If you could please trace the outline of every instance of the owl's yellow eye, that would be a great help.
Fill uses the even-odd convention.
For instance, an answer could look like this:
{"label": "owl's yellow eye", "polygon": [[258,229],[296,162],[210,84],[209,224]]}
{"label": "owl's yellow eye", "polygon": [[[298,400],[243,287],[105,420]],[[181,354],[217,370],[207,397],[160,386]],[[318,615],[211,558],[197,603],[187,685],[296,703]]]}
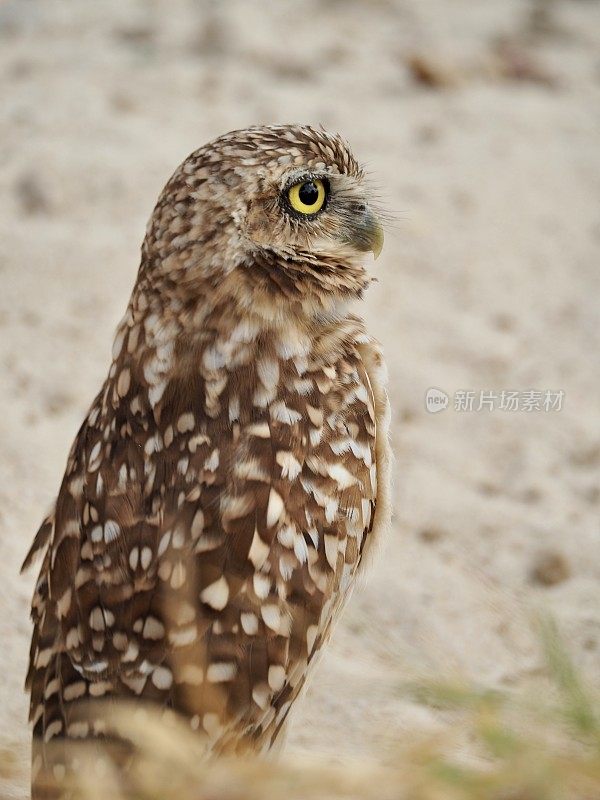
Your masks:
{"label": "owl's yellow eye", "polygon": [[326,189],[323,181],[319,179],[311,179],[291,186],[288,192],[289,203],[294,210],[305,215],[311,215],[315,214],[321,210],[325,202],[326,196]]}

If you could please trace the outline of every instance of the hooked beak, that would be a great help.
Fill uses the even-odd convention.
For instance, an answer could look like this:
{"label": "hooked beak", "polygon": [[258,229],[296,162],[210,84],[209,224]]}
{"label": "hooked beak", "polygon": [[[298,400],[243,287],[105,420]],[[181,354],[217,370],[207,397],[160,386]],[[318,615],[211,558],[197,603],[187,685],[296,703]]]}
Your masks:
{"label": "hooked beak", "polygon": [[358,250],[362,252],[372,251],[375,259],[377,259],[383,249],[384,239],[384,233],[383,228],[378,218],[367,205],[359,216],[352,222],[348,237],[348,241]]}

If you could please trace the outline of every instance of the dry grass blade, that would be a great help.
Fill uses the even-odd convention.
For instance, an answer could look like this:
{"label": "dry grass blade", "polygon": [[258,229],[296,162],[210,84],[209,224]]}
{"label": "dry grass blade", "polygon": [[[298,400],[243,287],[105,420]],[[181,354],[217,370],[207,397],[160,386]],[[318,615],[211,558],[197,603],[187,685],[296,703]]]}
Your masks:
{"label": "dry grass blade", "polygon": [[600,751],[600,725],[598,708],[577,671],[559,635],[555,621],[549,617],[544,617],[539,620],[540,637],[547,663],[553,679],[565,698],[565,707],[566,717],[580,734],[589,738]]}
{"label": "dry grass blade", "polygon": [[[302,800],[516,800],[589,800],[600,797],[600,749],[598,701],[576,670],[551,620],[543,619],[539,624],[541,643],[555,692],[542,699],[492,690],[454,681],[417,681],[402,687],[402,692],[423,704],[454,715],[456,724],[439,736],[392,741],[392,757],[387,764],[347,761],[338,764],[288,757],[279,761],[255,758],[206,759],[206,739],[191,731],[187,723],[176,714],[134,704],[106,705],[104,713],[108,731],[119,739],[131,743],[131,747],[81,743],[70,752],[77,759],[78,769],[65,777],[55,772],[56,782],[78,800]],[[5,748],[0,755],[0,775],[16,770],[15,753]]]}

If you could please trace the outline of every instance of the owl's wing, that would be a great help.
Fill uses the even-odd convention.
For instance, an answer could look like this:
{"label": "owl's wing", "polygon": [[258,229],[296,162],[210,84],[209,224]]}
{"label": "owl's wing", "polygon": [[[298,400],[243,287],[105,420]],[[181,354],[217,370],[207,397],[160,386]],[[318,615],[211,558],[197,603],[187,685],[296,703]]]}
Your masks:
{"label": "owl's wing", "polygon": [[74,442],[53,512],[42,524],[24,564],[28,566],[36,555],[46,548],[32,603],[34,627],[26,686],[31,692],[30,716],[34,724],[34,734],[48,738],[65,733],[70,720],[66,704],[87,694],[88,681],[94,684],[93,696],[100,696],[126,654],[131,643],[126,635],[138,609],[148,607],[156,579],[135,569],[127,541],[154,546],[158,521],[144,498],[145,463],[143,446],[148,434],[134,417],[120,415],[109,401],[108,385],[97,397]]}
{"label": "owl's wing", "polygon": [[393,457],[389,437],[391,410],[387,391],[388,379],[387,369],[380,344],[371,337],[367,337],[357,348],[366,371],[366,375],[369,385],[369,390],[373,400],[376,430],[375,447],[375,463],[377,478],[377,488],[372,529],[365,546],[360,566],[362,570],[369,567],[390,526],[392,515],[392,479]]}
{"label": "owl's wing", "polygon": [[377,358],[367,346],[361,359],[281,379],[295,390],[244,422],[240,396],[254,379],[244,375],[220,389],[224,414],[207,415],[203,400],[190,410],[190,398],[205,398],[206,391],[173,385],[163,399],[160,431],[146,415],[131,413],[131,403],[107,403],[108,387],[98,396],[74,444],[53,515],[41,528],[33,548],[47,547],[33,603],[35,628],[28,681],[35,735],[87,735],[89,725],[71,701],[127,693],[169,704],[183,711],[226,745],[228,727],[237,724],[230,741],[275,735],[304,680],[307,665],[326,638],[369,541],[375,506],[375,528],[384,526],[388,508],[386,402]]}

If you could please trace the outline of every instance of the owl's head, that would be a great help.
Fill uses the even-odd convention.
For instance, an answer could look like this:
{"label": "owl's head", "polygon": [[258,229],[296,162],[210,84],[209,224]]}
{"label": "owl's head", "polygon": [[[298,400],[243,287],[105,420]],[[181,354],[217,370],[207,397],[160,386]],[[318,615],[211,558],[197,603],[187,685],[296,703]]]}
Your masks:
{"label": "owl's head", "polygon": [[374,211],[363,172],[346,143],[340,137],[305,125],[255,127],[228,133],[191,154],[165,186],[150,222],[144,246],[144,256],[154,273],[167,274],[190,293],[196,288],[205,292],[208,285],[248,305],[273,300],[324,308],[360,295],[369,282],[364,264],[369,250],[377,257],[383,245],[383,229]]}

